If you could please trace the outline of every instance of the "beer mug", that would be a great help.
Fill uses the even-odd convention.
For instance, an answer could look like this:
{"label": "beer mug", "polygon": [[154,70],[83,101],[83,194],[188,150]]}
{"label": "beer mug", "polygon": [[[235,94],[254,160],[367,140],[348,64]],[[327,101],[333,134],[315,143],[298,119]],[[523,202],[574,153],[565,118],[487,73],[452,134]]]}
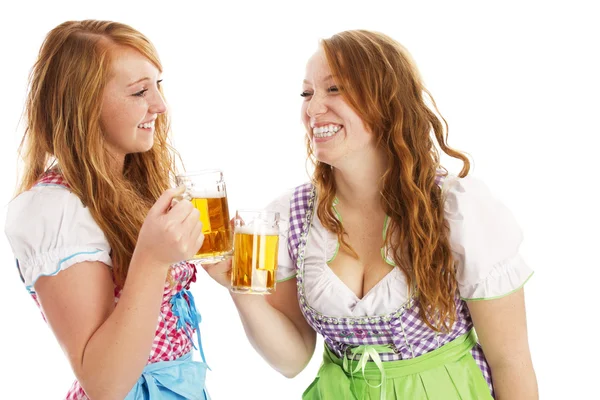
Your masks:
{"label": "beer mug", "polygon": [[226,189],[222,171],[218,170],[205,170],[177,175],[176,180],[177,185],[185,185],[186,189],[183,197],[189,200],[200,213],[199,219],[202,223],[202,232],[204,236],[204,242],[192,261],[204,263],[213,263],[223,260],[232,254],[232,237]]}
{"label": "beer mug", "polygon": [[278,212],[274,212],[262,210],[237,210],[234,222],[234,251],[231,274],[231,291],[236,293],[269,294],[275,292],[276,273],[278,262],[278,255],[280,224],[280,217]]}

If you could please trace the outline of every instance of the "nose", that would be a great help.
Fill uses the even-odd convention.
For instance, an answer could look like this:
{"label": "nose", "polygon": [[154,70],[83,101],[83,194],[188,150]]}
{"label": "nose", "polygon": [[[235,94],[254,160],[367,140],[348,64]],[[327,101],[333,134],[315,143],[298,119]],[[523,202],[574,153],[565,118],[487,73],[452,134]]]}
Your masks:
{"label": "nose", "polygon": [[149,112],[153,114],[160,114],[165,113],[167,109],[166,104],[162,95],[160,91],[157,90],[155,95],[151,101],[149,105]]}
{"label": "nose", "polygon": [[325,113],[327,111],[326,98],[325,96],[320,96],[316,94],[311,97],[308,103],[306,110],[307,115],[312,118]]}

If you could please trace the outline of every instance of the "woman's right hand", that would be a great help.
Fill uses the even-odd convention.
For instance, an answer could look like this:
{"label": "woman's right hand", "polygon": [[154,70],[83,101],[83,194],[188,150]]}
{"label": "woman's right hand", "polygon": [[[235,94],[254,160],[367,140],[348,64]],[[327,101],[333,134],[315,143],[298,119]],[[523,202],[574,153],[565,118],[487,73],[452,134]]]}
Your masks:
{"label": "woman's right hand", "polygon": [[185,190],[185,185],[180,187],[166,190],[157,200],[150,210],[140,230],[136,250],[140,254],[153,262],[169,266],[180,261],[192,258],[203,244],[202,224],[199,217],[199,211],[195,209],[190,201],[186,200],[173,201],[176,197],[182,195]]}

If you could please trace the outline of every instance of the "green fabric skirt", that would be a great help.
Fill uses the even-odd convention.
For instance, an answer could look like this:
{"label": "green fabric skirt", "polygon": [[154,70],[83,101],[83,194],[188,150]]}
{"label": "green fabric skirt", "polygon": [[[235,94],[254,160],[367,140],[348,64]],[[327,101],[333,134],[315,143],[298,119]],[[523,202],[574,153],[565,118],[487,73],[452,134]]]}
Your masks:
{"label": "green fabric skirt", "polygon": [[[390,352],[389,348],[382,346],[359,346],[357,353],[361,353],[361,358],[357,361],[346,358],[340,359],[325,346],[323,362],[316,378],[303,394],[302,400],[380,400],[384,399],[439,400],[479,400],[492,399],[489,388],[481,371],[472,356],[470,350],[477,343],[474,331],[470,332],[431,352],[412,359],[382,362],[379,357],[378,353]],[[374,362],[366,362],[371,358]]]}

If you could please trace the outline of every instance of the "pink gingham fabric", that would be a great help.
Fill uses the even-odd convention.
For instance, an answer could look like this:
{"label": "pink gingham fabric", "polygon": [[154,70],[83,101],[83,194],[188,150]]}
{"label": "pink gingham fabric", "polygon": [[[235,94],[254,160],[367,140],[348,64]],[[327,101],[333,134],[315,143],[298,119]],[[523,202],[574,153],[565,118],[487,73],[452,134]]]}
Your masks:
{"label": "pink gingham fabric", "polygon": [[[196,268],[194,264],[184,261],[171,266],[170,271],[171,279],[166,281],[164,286],[162,303],[160,309],[155,336],[148,359],[148,363],[155,363],[161,361],[172,361],[190,352],[193,346],[191,338],[186,335],[184,328],[177,329],[178,317],[174,314],[171,302],[171,298],[184,289],[189,289],[191,283],[196,280]],[[54,185],[61,186],[68,190],[70,186],[57,171],[47,172],[35,185]],[[74,381],[66,397],[67,400],[87,400],[88,398],[78,381]],[[122,290],[115,285],[115,304],[118,303]],[[31,294],[36,303],[40,307],[34,290]],[[188,329],[195,331],[196,327],[188,324]]]}

